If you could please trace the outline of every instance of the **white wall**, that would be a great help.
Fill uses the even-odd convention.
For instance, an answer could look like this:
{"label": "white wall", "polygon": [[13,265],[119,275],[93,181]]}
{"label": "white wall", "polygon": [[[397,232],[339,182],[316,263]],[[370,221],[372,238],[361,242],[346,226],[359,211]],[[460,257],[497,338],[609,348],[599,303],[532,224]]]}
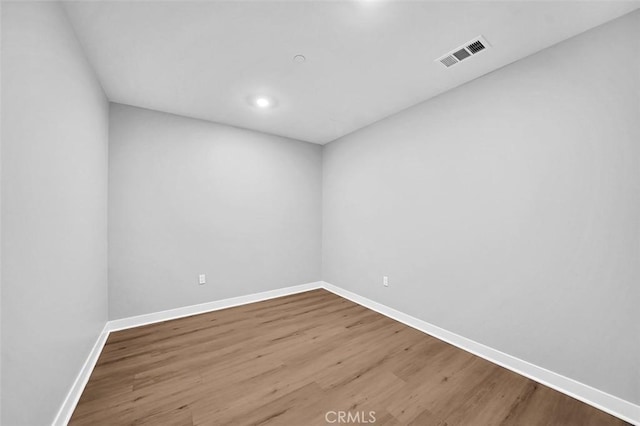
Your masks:
{"label": "white wall", "polygon": [[59,4],[52,2],[2,3],[2,307],[2,425],[45,425],[52,421],[107,319],[107,168],[108,104],[101,88],[88,64]]}
{"label": "white wall", "polygon": [[[578,36],[327,145],[324,150],[323,207],[323,279],[441,327],[632,402],[640,402],[639,346],[640,250],[640,12],[636,12]],[[382,275],[390,276],[390,288],[382,287]]]}
{"label": "white wall", "polygon": [[[320,280],[321,244],[321,146],[199,120],[111,103],[110,116],[109,214],[109,318],[116,319]],[[198,285],[199,273],[206,273],[207,285]]]}

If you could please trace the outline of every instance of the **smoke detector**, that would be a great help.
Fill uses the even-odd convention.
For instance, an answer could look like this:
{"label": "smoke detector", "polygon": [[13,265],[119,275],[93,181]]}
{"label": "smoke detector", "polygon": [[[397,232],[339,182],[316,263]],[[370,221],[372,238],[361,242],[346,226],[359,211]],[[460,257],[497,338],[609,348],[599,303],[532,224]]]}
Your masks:
{"label": "smoke detector", "polygon": [[476,55],[484,51],[490,47],[489,44],[483,36],[479,36],[440,57],[434,61],[441,63],[448,68],[466,59]]}

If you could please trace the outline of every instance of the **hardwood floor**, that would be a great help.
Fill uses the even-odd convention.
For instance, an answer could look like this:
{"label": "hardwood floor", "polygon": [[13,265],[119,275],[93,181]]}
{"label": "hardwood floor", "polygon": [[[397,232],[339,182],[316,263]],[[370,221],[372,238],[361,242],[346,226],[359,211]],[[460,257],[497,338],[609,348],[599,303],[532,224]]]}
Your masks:
{"label": "hardwood floor", "polygon": [[109,338],[70,422],[74,425],[315,425],[338,424],[338,415],[343,420],[360,420],[360,424],[403,425],[621,425],[626,423],[601,411],[324,290],[316,290],[305,293],[112,333]]}

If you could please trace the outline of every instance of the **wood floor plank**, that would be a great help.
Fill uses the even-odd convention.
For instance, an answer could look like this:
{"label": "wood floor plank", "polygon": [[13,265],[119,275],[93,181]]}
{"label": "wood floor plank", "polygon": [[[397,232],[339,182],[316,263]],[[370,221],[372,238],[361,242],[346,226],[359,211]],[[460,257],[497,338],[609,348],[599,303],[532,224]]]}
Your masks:
{"label": "wood floor plank", "polygon": [[212,425],[326,425],[328,413],[348,412],[367,424],[369,412],[373,412],[378,425],[625,425],[623,421],[567,396],[324,290],[313,291],[112,333],[106,344],[71,420],[70,425],[172,425],[181,426]]}

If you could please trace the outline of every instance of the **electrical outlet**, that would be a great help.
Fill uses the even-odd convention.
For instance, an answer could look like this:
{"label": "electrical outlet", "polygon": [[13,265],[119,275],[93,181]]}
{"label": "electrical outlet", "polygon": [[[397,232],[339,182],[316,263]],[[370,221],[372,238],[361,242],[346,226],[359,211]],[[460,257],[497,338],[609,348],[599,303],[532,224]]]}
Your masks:
{"label": "electrical outlet", "polygon": [[204,285],[206,282],[206,275],[204,274],[200,274],[199,277],[199,285]]}
{"label": "electrical outlet", "polygon": [[389,286],[388,277],[389,276],[383,276],[383,286],[387,287]]}

